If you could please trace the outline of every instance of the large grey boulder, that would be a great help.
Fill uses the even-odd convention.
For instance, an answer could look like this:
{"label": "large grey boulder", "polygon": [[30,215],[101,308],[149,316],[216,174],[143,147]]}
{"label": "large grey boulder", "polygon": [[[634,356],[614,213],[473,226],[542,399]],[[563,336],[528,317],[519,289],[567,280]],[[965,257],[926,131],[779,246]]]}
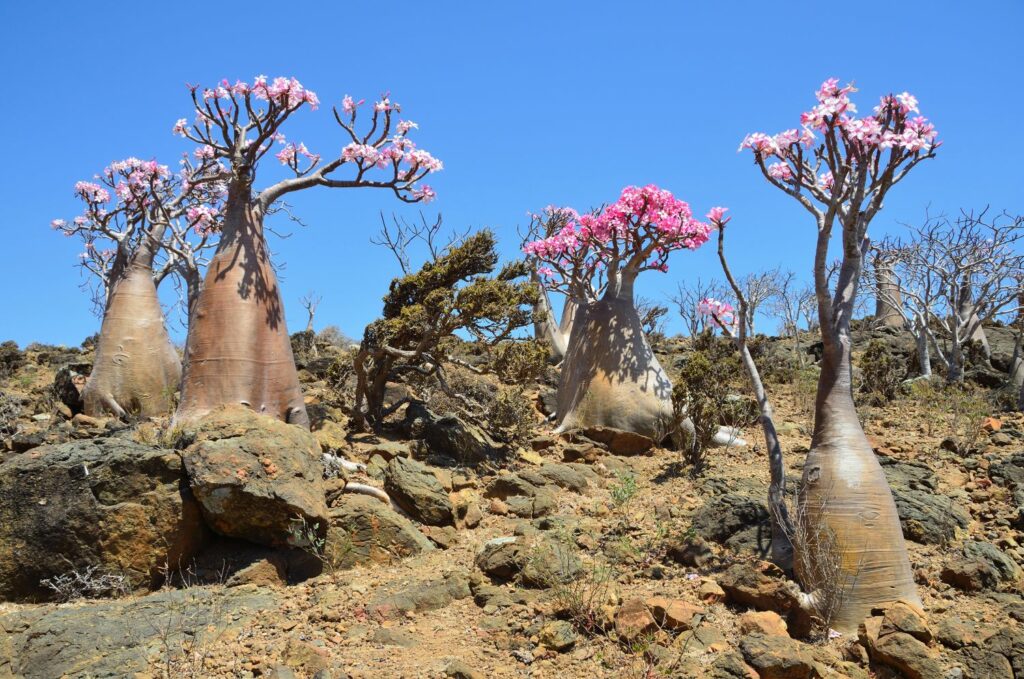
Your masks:
{"label": "large grey boulder", "polygon": [[426,465],[410,458],[396,457],[390,460],[385,471],[385,489],[394,502],[414,518],[426,524],[438,526],[453,525],[455,520],[454,508],[448,495],[437,478]]}
{"label": "large grey boulder", "polygon": [[44,579],[93,568],[96,574],[124,576],[132,588],[151,587],[162,582],[161,569],[188,563],[202,545],[204,531],[199,506],[188,486],[178,452],[137,443],[127,438],[110,437],[39,447],[9,459],[0,466],[0,599],[38,599],[53,594],[39,582]]}
{"label": "large grey boulder", "polygon": [[328,520],[320,447],[313,435],[304,429],[257,413],[246,407],[232,406],[215,410],[198,422],[192,435],[195,441],[182,453],[191,488],[201,504],[206,521],[217,533],[271,546],[282,546],[294,543],[296,531],[326,533]]}
{"label": "large grey boulder", "polygon": [[363,495],[347,494],[339,498],[335,507],[330,510],[330,519],[325,548],[325,558],[332,567],[346,569],[357,565],[386,564],[433,549],[433,545],[411,522],[377,499]]}
{"label": "large grey boulder", "polygon": [[197,587],[180,590],[167,590],[137,599],[94,602],[81,606],[24,608],[0,614],[0,677],[17,677],[27,679],[49,679],[55,677],[87,677],[101,679],[148,675],[154,663],[167,667],[188,666],[195,660],[185,655],[188,648],[203,648],[233,630],[241,630],[252,625],[261,611],[277,611],[278,605],[271,594],[243,588],[222,590]]}

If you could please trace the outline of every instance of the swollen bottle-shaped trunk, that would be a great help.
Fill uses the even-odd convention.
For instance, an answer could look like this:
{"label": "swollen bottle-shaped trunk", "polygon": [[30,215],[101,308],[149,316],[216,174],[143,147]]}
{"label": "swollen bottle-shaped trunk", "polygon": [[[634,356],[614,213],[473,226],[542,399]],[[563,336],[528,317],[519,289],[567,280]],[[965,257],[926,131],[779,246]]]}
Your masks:
{"label": "swollen bottle-shaped trunk", "polygon": [[673,418],[670,380],[658,362],[645,337],[639,316],[634,305],[632,279],[626,278],[616,285],[610,285],[600,300],[580,305],[576,308],[558,389],[557,404],[560,431],[595,426],[605,426],[638,433],[660,441],[670,432]]}
{"label": "swollen bottle-shaped trunk", "polygon": [[883,258],[877,258],[875,262],[876,272],[876,293],[875,324],[881,326],[902,328],[906,323],[898,307],[901,302],[901,292],[893,274],[891,263]]}
{"label": "swollen bottle-shaped trunk", "polygon": [[152,236],[147,236],[145,241],[115,276],[105,310],[92,371],[82,392],[84,412],[89,415],[113,414],[119,417],[128,415],[153,416],[166,415],[171,411],[181,375],[181,362],[168,334],[153,277],[152,264],[155,247]]}
{"label": "swollen bottle-shaped trunk", "polygon": [[833,352],[825,351],[819,384],[812,444],[805,463],[800,495],[800,532],[807,537],[798,546],[797,571],[805,587],[821,601],[827,591],[839,593],[831,627],[844,632],[854,631],[872,609],[900,599],[919,603],[895,502],[884,474],[859,422],[852,397],[848,336]]}
{"label": "swollen bottle-shaped trunk", "polygon": [[179,422],[193,420],[221,405],[242,404],[260,413],[308,428],[309,424],[286,326],[283,304],[263,232],[262,215],[253,209],[249,187],[236,184],[230,188],[218,250],[210,263],[191,320],[186,348],[181,400],[175,419]]}

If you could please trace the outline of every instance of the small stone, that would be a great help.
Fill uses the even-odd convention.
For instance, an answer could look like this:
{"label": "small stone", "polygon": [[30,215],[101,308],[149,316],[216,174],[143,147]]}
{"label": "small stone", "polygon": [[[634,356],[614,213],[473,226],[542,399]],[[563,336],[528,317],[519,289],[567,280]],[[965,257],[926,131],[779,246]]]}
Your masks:
{"label": "small stone", "polygon": [[445,675],[452,679],[485,679],[484,675],[472,669],[464,663],[455,659],[445,667]]}
{"label": "small stone", "polygon": [[615,630],[619,637],[627,642],[633,642],[648,634],[655,632],[658,628],[657,623],[643,600],[633,599],[622,605],[615,614]]}
{"label": "small stone", "polygon": [[692,628],[695,618],[703,614],[703,608],[681,600],[662,597],[651,597],[644,602],[650,610],[655,620],[661,627],[672,630],[686,630]]}
{"label": "small stone", "polygon": [[707,580],[703,582],[698,590],[698,597],[703,601],[707,603],[719,603],[725,600],[726,595],[723,589],[714,580]]}
{"label": "small stone", "polygon": [[575,644],[577,640],[577,634],[571,623],[564,621],[555,621],[549,623],[542,628],[539,635],[541,644],[550,649],[560,652],[564,652],[570,650]]}

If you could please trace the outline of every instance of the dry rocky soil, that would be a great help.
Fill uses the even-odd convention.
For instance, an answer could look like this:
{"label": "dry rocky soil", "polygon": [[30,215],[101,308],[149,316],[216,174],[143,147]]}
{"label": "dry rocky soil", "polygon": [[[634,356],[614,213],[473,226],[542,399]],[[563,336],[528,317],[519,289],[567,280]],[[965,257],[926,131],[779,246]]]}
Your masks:
{"label": "dry rocky soil", "polygon": [[[768,561],[767,467],[758,427],[744,427],[745,444],[711,450],[705,471],[696,476],[680,455],[627,433],[599,429],[555,437],[543,417],[553,378],[529,389],[537,405],[535,433],[518,448],[500,444],[475,426],[413,406],[381,435],[350,433],[343,403],[331,391],[331,351],[299,361],[315,430],[311,439],[230,411],[202,432],[162,431],[160,422],[128,425],[74,414],[75,382],[88,372],[89,350],[34,346],[22,352],[6,347],[0,389],[0,677],[699,677],[732,678],[874,677],[1024,679],[1024,413],[951,413],[947,406],[903,394],[887,404],[864,405],[862,415],[896,497],[924,610],[900,603],[865,620],[859,633],[838,634],[798,611],[785,575]],[[799,378],[771,386],[793,490],[808,446],[812,387]],[[343,489],[352,482],[385,489],[394,505]],[[683,340],[668,340],[659,346],[666,367],[686,352]],[[365,470],[345,472],[321,452],[366,465]],[[882,334],[896,346],[910,339]]]}

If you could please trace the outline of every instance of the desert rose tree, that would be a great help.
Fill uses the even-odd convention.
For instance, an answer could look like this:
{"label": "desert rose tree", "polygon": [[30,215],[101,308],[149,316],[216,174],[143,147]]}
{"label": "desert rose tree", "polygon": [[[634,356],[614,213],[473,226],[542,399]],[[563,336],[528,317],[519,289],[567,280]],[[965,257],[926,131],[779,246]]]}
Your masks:
{"label": "desert rose tree", "polygon": [[[305,427],[309,426],[285,322],[283,304],[264,234],[264,218],[277,202],[288,193],[315,187],[387,189],[407,203],[430,199],[434,194],[428,186],[417,184],[429,173],[441,169],[441,163],[406,137],[417,124],[396,118],[400,110],[386,95],[372,105],[366,131],[357,133],[357,118],[362,102],[346,96],[333,115],[344,134],[345,144],[338,155],[328,161],[309,151],[304,144],[286,141],[280,129],[301,107],[318,108],[318,96],[294,79],[257,77],[252,83],[223,81],[213,89],[190,86],[195,120],[180,119],[173,128],[176,133],[198,144],[200,154],[225,162],[227,194],[218,248],[210,263],[188,332],[181,399],[175,422],[194,420],[219,405],[242,404],[257,412]],[[291,175],[260,191],[254,190],[257,168],[276,143],[281,148],[273,155]]]}
{"label": "desert rose tree", "polygon": [[579,215],[573,212],[563,226],[552,235],[526,244],[523,251],[539,263],[537,270],[549,288],[566,294],[575,309],[557,395],[558,431],[595,426],[605,426],[638,433],[660,441],[674,429],[670,381],[647,342],[634,300],[634,284],[638,275],[648,270],[666,271],[669,254],[679,249],[695,249],[707,241],[712,227],[693,218],[690,206],[666,190],[650,185],[624,188],[618,200],[596,213]]}
{"label": "desert rose tree", "polygon": [[[851,385],[851,322],[865,256],[869,253],[868,229],[889,191],[923,160],[934,157],[937,146],[935,126],[918,114],[918,101],[908,93],[883,96],[873,112],[860,118],[850,96],[853,86],[840,87],[837,79],[829,79],[817,90],[817,105],[801,116],[802,127],[771,136],[757,132],[746,137],[740,147],[749,150],[766,181],[796,200],[814,219],[817,235],[813,272],[823,350],[811,447],[804,466],[800,494],[802,517],[814,531],[826,526],[838,553],[810,555],[812,559],[835,559],[840,569],[828,587],[839,592],[838,605],[829,622],[837,631],[854,631],[871,609],[898,600],[919,601],[892,493],[857,417]],[[830,291],[827,270],[829,245],[838,226],[842,256],[833,295]],[[825,591],[810,591],[806,603],[821,606]],[[814,579],[798,572],[805,585]]]}
{"label": "desert rose tree", "polygon": [[83,214],[68,222],[56,219],[51,225],[68,236],[79,235],[86,242],[81,265],[98,280],[95,297],[103,318],[92,371],[82,392],[84,412],[90,415],[112,414],[118,417],[164,415],[171,411],[181,375],[181,363],[167,332],[156,286],[169,275],[181,273],[185,267],[172,257],[165,257],[159,269],[153,266],[172,235],[180,235],[199,225],[189,219],[199,211],[214,225],[220,197],[217,164],[203,159],[196,165],[187,162],[177,175],[156,162],[130,158],[110,164],[94,181],[78,181],[74,193],[86,205]]}

